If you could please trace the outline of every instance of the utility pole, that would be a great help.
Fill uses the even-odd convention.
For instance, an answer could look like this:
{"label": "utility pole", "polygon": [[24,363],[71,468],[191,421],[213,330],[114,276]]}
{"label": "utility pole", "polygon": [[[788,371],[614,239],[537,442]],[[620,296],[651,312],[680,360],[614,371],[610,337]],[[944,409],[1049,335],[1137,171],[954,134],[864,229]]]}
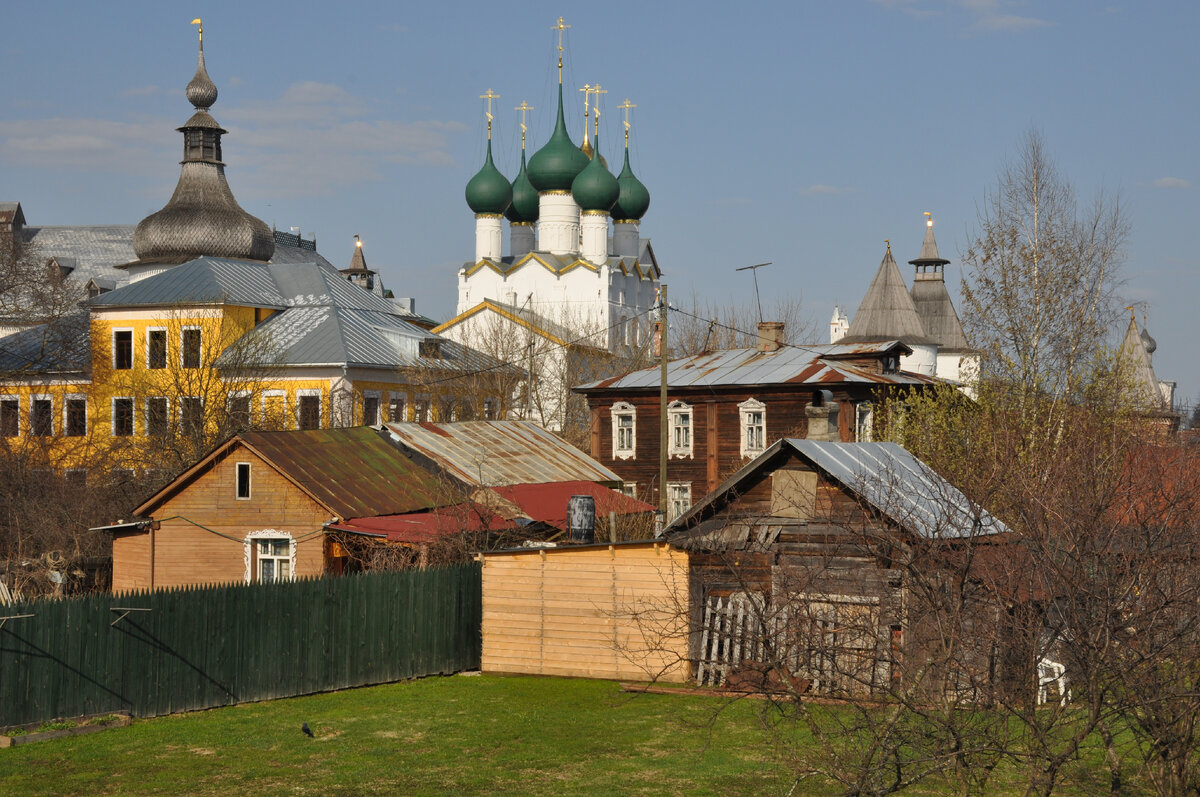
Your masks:
{"label": "utility pole", "polygon": [[667,521],[668,498],[667,483],[668,441],[668,429],[667,425],[668,415],[667,383],[668,361],[667,330],[668,294],[666,284],[660,284],[659,325],[660,371],[660,443],[659,470],[660,516],[664,527]]}

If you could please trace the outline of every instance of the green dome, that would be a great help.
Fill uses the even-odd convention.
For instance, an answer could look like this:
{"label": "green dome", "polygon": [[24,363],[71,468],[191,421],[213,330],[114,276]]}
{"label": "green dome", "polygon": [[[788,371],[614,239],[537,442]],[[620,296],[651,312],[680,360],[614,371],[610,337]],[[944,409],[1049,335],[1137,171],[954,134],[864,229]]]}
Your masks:
{"label": "green dome", "polygon": [[589,157],[573,144],[566,130],[563,108],[562,87],[560,82],[559,89],[558,114],[555,129],[546,145],[533,155],[529,162],[528,177],[534,188],[539,192],[556,190],[569,191],[575,178],[589,163]]}
{"label": "green dome", "polygon": [[532,223],[538,221],[540,210],[538,193],[531,183],[528,176],[524,150],[522,156],[520,169],[512,184],[512,202],[505,214],[510,222],[525,222]]}
{"label": "green dome", "polygon": [[614,220],[621,221],[628,220],[633,221],[640,220],[647,211],[650,203],[650,197],[647,189],[634,175],[630,167],[628,150],[626,147],[623,168],[617,179],[619,186],[619,196],[611,212]]}
{"label": "green dome", "polygon": [[601,211],[608,212],[616,202],[620,193],[620,187],[617,180],[606,167],[599,154],[598,134],[596,145],[596,155],[589,160],[586,166],[572,182],[572,196],[583,211]]}
{"label": "green dome", "polygon": [[512,186],[493,164],[491,142],[489,138],[487,149],[487,153],[484,165],[466,186],[465,195],[469,207],[477,214],[503,214],[512,202]]}

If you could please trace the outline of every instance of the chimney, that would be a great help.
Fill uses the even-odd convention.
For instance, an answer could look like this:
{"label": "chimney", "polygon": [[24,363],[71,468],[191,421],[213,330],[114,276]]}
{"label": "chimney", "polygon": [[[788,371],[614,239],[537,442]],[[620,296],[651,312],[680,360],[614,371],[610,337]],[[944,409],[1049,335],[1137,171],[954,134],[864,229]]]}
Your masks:
{"label": "chimney", "polygon": [[760,322],[756,325],[758,330],[757,347],[758,352],[768,353],[776,351],[783,346],[783,333],[785,325],[783,322]]}
{"label": "chimney", "polygon": [[807,417],[807,430],[806,439],[817,441],[826,441],[835,442],[839,440],[838,415],[838,404],[832,400],[832,393],[827,390],[818,390],[813,392],[811,403],[804,409]]}

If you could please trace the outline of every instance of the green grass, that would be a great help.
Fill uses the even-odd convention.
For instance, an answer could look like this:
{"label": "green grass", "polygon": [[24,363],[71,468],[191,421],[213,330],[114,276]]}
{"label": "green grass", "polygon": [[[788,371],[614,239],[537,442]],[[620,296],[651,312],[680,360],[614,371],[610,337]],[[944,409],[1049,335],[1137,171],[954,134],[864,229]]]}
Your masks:
{"label": "green grass", "polygon": [[[188,794],[271,793],[348,795],[367,794],[655,794],[786,794],[792,782],[772,761],[750,701],[737,703],[714,717],[723,701],[707,698],[622,693],[608,681],[460,675],[137,721],[129,727],[0,750],[0,794]],[[307,722],[317,737],[311,740],[301,733],[301,722]]]}

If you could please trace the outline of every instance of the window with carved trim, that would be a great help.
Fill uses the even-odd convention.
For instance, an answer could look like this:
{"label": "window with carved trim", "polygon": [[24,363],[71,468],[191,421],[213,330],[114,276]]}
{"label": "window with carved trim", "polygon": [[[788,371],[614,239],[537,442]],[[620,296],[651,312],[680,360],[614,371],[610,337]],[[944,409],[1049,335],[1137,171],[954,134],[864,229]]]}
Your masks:
{"label": "window with carved trim", "polygon": [[673,401],[668,406],[668,420],[669,440],[668,452],[671,457],[689,458],[693,457],[693,412],[691,406],[681,401]]}
{"label": "window with carved trim", "polygon": [[616,402],[610,410],[612,430],[612,458],[617,459],[630,459],[636,457],[636,408],[631,404],[624,402]]}
{"label": "window with carved trim", "polygon": [[752,398],[738,405],[740,420],[740,453],[743,458],[757,456],[765,449],[766,431],[766,404]]}

